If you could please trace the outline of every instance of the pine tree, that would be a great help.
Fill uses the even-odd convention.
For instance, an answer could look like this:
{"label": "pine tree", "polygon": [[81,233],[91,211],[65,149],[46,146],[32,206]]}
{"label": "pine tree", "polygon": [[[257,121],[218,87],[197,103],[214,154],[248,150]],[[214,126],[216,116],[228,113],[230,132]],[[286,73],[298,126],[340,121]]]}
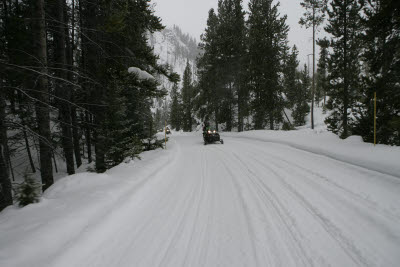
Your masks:
{"label": "pine tree", "polygon": [[328,70],[328,56],[329,40],[325,38],[317,41],[317,43],[320,47],[320,53],[318,63],[316,92],[315,99],[319,102],[323,96],[324,103],[324,107],[326,103],[326,95],[328,88],[327,72]]}
{"label": "pine tree", "polygon": [[[136,156],[141,150],[155,147],[148,145],[154,136],[154,123],[151,111],[152,99],[164,97],[166,92],[158,87],[158,83],[152,79],[143,81],[127,72],[128,67],[135,66],[154,75],[166,76],[171,82],[178,82],[179,77],[165,66],[157,65],[157,59],[147,41],[148,34],[163,29],[160,18],[154,15],[151,4],[146,0],[89,1],[85,0],[73,1],[58,0],[40,1],[2,1],[0,11],[0,60],[7,68],[0,68],[2,100],[10,104],[7,110],[10,118],[4,131],[13,131],[13,151],[18,147],[25,147],[28,164],[35,170],[31,149],[32,141],[39,142],[40,166],[44,190],[53,183],[52,161],[60,156],[57,146],[60,142],[69,174],[74,172],[74,154],[77,166],[81,164],[80,156],[82,141],[81,132],[85,133],[86,146],[81,149],[87,151],[89,162],[92,158],[92,146],[95,146],[96,169],[99,173],[118,164],[127,157]],[[12,168],[9,168],[11,155],[9,149],[2,149],[0,166],[3,162],[12,175]],[[7,144],[2,135],[1,143]],[[9,190],[5,183],[1,188]],[[50,124],[58,126],[50,128]]]}
{"label": "pine tree", "polygon": [[361,30],[360,12],[361,8],[357,0],[332,0],[331,7],[328,11],[329,22],[325,29],[332,37],[330,46],[332,50],[329,60],[329,78],[330,83],[329,96],[329,100],[326,107],[331,110],[331,115],[327,118],[328,128],[336,133],[340,133],[341,137],[346,138],[351,134],[349,119],[349,113],[359,95],[360,82],[359,78],[360,70],[359,58],[361,49],[360,34]]}
{"label": "pine tree", "polygon": [[290,54],[286,57],[285,64],[283,72],[284,76],[284,90],[287,100],[287,108],[291,108],[295,105],[296,101],[297,89],[298,91],[299,84],[297,76],[297,70],[299,63],[298,58],[297,60],[298,55],[298,51],[296,46],[294,45]]}
{"label": "pine tree", "polygon": [[198,86],[200,94],[197,104],[198,113],[200,118],[208,118],[208,120],[213,120],[216,126],[216,130],[218,130],[220,107],[220,93],[218,89],[219,81],[218,65],[219,49],[218,42],[219,44],[218,26],[219,22],[218,17],[215,13],[214,9],[210,9],[208,14],[207,27],[204,34],[201,35],[201,42],[199,47],[202,53],[197,62],[197,65],[199,82]]}
{"label": "pine tree", "polygon": [[302,72],[298,73],[299,78],[300,82],[296,88],[294,108],[293,109],[292,116],[294,120],[294,124],[297,126],[305,125],[305,118],[310,111],[310,107],[307,101],[311,100],[310,87],[310,83],[309,72],[306,63]]}
{"label": "pine tree", "polygon": [[0,81],[0,211],[13,203],[12,198],[12,190],[11,185],[9,168],[7,159],[8,155],[7,146],[8,146],[7,141],[8,143],[7,134],[7,129],[5,120],[6,118],[6,103],[4,97],[2,85],[2,81]]}
{"label": "pine tree", "polygon": [[313,70],[312,83],[311,116],[311,128],[314,129],[314,107],[315,85],[315,33],[318,29],[318,27],[323,23],[325,16],[325,12],[327,8],[327,4],[328,0],[303,0],[301,6],[307,10],[303,15],[304,17],[300,19],[299,23],[307,28],[312,27],[313,29]]}
{"label": "pine tree", "polygon": [[245,25],[245,12],[242,5],[242,0],[233,0],[233,21],[232,26],[233,30],[233,34],[232,38],[233,42],[233,54],[232,58],[234,62],[233,63],[233,79],[235,90],[237,97],[237,106],[238,128],[238,132],[243,131],[244,127],[244,117],[248,115],[249,107],[248,103],[249,101],[249,93],[247,83],[246,84],[247,76],[248,61],[247,52],[247,29]]}
{"label": "pine tree", "polygon": [[400,7],[395,1],[383,0],[373,0],[367,2],[363,9],[364,16],[362,25],[366,28],[362,38],[364,46],[364,51],[362,58],[366,65],[366,70],[363,78],[362,95],[357,105],[356,120],[354,124],[354,133],[363,137],[365,141],[374,142],[373,115],[374,117],[374,91],[377,95],[377,142],[385,144],[400,145],[400,88],[399,84],[400,70],[400,37],[398,33],[400,32]]}
{"label": "pine tree", "polygon": [[180,131],[182,124],[182,98],[179,91],[178,90],[178,85],[174,83],[171,93],[171,98],[170,117],[170,121],[171,127],[177,131]]}
{"label": "pine tree", "polygon": [[51,21],[49,29],[53,37],[54,63],[52,67],[55,68],[54,75],[60,79],[54,80],[55,87],[55,94],[57,97],[56,101],[58,106],[59,128],[61,128],[61,133],[60,135],[61,143],[66,161],[67,173],[71,175],[75,173],[74,162],[74,149],[71,125],[72,122],[71,117],[71,109],[69,103],[71,99],[71,89],[65,81],[68,79],[67,64],[67,48],[66,23],[67,19],[65,18],[66,12],[65,11],[66,5],[65,0],[49,0],[47,3],[47,8],[53,13],[52,15],[56,20]]}
{"label": "pine tree", "polygon": [[183,115],[183,130],[188,132],[192,131],[193,119],[193,94],[192,75],[191,66],[188,60],[186,66],[183,76],[182,93]]}
{"label": "pine tree", "polygon": [[24,176],[24,181],[16,187],[16,201],[20,207],[22,207],[35,203],[39,201],[39,194],[38,189],[40,189],[41,185],[35,181],[35,179],[26,174]]}
{"label": "pine tree", "polygon": [[250,86],[253,96],[254,125],[255,129],[263,129],[268,116],[269,125],[270,129],[274,129],[274,123],[281,121],[283,107],[281,99],[281,94],[280,73],[283,67],[282,65],[285,51],[287,50],[287,39],[288,27],[286,24],[286,16],[280,16],[278,11],[279,3],[274,5],[272,0],[252,0],[249,4],[250,13],[248,22],[249,28],[249,57],[250,61],[249,66]]}
{"label": "pine tree", "polygon": [[43,188],[43,192],[54,183],[52,165],[52,155],[50,122],[49,107],[48,84],[48,79],[46,75],[48,73],[47,64],[47,51],[46,28],[45,19],[44,0],[35,0],[33,3],[32,24],[34,48],[34,55],[38,61],[38,70],[42,73],[37,77],[37,81],[35,89],[37,93],[37,100],[35,108],[38,128],[40,152],[40,166]]}
{"label": "pine tree", "polygon": [[218,24],[217,28],[218,42],[215,43],[218,54],[216,64],[218,75],[218,93],[221,110],[219,120],[222,123],[226,123],[225,130],[230,131],[235,124],[234,119],[236,115],[236,107],[237,105],[239,128],[243,129],[243,118],[246,108],[245,102],[247,97],[246,90],[247,89],[244,83],[246,66],[245,67],[246,44],[246,33],[244,13],[241,0],[220,0],[218,3]]}

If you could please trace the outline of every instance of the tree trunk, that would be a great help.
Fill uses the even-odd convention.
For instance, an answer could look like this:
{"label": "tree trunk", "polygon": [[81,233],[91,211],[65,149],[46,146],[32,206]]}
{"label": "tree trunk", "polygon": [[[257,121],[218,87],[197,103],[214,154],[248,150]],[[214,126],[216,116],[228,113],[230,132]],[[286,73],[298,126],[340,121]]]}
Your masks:
{"label": "tree trunk", "polygon": [[[74,80],[73,73],[74,67],[74,60],[75,38],[75,18],[74,14],[75,10],[75,1],[73,0],[72,3],[72,12],[71,23],[72,29],[71,40],[69,40],[69,32],[67,26],[65,29],[67,49],[67,62],[69,71],[67,76],[69,81]],[[71,114],[70,114],[72,126],[72,131],[73,143],[76,165],[78,168],[81,166],[82,162],[81,158],[79,141],[80,139],[77,118],[77,111],[75,106],[71,106]],[[71,87],[70,91],[71,95],[71,102],[75,104],[75,89]],[[65,17],[67,18],[67,13],[65,8]],[[68,19],[64,20],[70,25]]]}
{"label": "tree trunk", "polygon": [[56,160],[55,155],[53,150],[52,152],[52,157],[54,165],[55,171],[57,173],[58,173],[58,169]]}
{"label": "tree trunk", "polygon": [[[25,142],[27,152],[29,161],[31,167],[32,173],[35,173],[36,171],[32,157],[29,143],[26,131],[26,129],[24,128],[23,130],[23,134]],[[25,127],[25,126],[24,124],[24,127]]]}
{"label": "tree trunk", "polygon": [[50,120],[48,102],[49,104],[48,94],[47,61],[46,27],[45,22],[44,0],[32,0],[33,7],[32,32],[33,32],[34,54],[37,60],[39,61],[38,68],[42,75],[38,76],[35,89],[37,92],[37,99],[40,101],[36,101],[35,106],[39,138],[40,156],[40,166],[43,188],[42,186],[43,192],[54,183],[51,158],[51,141]]}
{"label": "tree trunk", "polygon": [[71,92],[70,94],[71,89],[69,85],[65,85],[64,80],[68,80],[68,76],[66,70],[70,67],[67,67],[67,60],[66,39],[65,26],[66,20],[64,15],[65,0],[55,0],[56,6],[54,7],[56,10],[57,23],[54,32],[56,70],[56,74],[62,81],[56,81],[56,95],[62,99],[58,101],[59,117],[61,125],[61,133],[62,131],[61,141],[66,161],[67,173],[70,175],[75,173],[74,162],[74,149],[72,137],[71,124],[70,98]]}
{"label": "tree trunk", "polygon": [[347,24],[347,0],[345,0],[344,9],[344,33],[343,40],[344,44],[343,67],[344,65],[343,74],[343,78],[344,90],[343,95],[344,99],[343,104],[343,131],[342,138],[347,138],[348,136],[348,122],[347,118],[348,100],[348,87],[347,82],[348,84],[347,75]]}
{"label": "tree trunk", "polygon": [[92,161],[92,149],[91,134],[90,121],[90,117],[88,111],[85,111],[85,119],[86,123],[85,132],[85,137],[87,145],[88,163],[91,163]]}
{"label": "tree trunk", "polygon": [[216,131],[219,131],[218,126],[218,112],[216,108],[215,111],[215,123]]}
{"label": "tree trunk", "polygon": [[[83,15],[84,17],[83,8],[83,1],[79,0],[78,2],[79,18],[79,24],[81,43],[81,58],[80,64],[83,72],[87,72],[87,66],[86,62],[87,52],[87,42],[86,38],[83,33],[85,26],[83,22]],[[85,139],[87,147],[88,163],[92,163],[92,152],[91,135],[90,116],[88,111],[89,109],[88,105],[85,106],[86,109],[84,113],[84,117],[82,119],[85,123],[84,127]],[[85,102],[89,104],[89,88],[83,80],[81,83],[82,89],[85,95]]]}
{"label": "tree trunk", "polygon": [[[11,182],[9,178],[9,172],[8,163],[7,159],[9,155],[7,155],[7,128],[5,124],[5,113],[6,103],[4,99],[3,90],[4,89],[0,88],[0,211],[6,207],[13,204]],[[1,83],[0,86],[1,88]]]}
{"label": "tree trunk", "polygon": [[[82,5],[83,16],[80,16],[85,19],[82,22],[84,29],[87,29],[82,40],[85,53],[85,70],[90,74],[91,78],[98,80],[102,79],[98,66],[100,64],[99,60],[101,56],[98,53],[98,48],[96,45],[98,38],[99,40],[98,32],[94,30],[98,28],[97,15],[97,7],[96,3],[87,1],[81,1]],[[95,146],[96,171],[100,173],[106,171],[105,153],[106,148],[105,146],[106,138],[102,132],[101,125],[104,125],[105,116],[104,107],[100,106],[104,104],[104,88],[101,86],[94,88],[93,84],[89,84],[86,90],[90,97],[91,102],[96,104],[91,110],[94,115],[93,121],[96,126],[93,130]]]}
{"label": "tree trunk", "polygon": [[312,87],[312,91],[311,110],[311,128],[314,129],[314,106],[315,88],[315,23],[316,25],[315,18],[315,3],[313,3],[313,68]]}

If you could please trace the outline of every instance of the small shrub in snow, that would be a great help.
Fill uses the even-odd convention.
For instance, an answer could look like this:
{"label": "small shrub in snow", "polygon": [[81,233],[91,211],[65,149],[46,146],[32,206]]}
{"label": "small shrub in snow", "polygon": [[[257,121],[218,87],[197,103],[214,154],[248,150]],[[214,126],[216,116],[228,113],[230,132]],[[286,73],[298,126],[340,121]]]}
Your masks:
{"label": "small shrub in snow", "polygon": [[16,191],[15,198],[19,206],[22,207],[33,203],[37,203],[39,200],[39,191],[41,187],[41,184],[37,182],[31,177],[29,175],[25,174],[24,179],[24,181],[20,184],[16,186]]}
{"label": "small shrub in snow", "polygon": [[285,121],[284,123],[283,121],[282,130],[287,131],[293,130],[295,129],[293,125]]}

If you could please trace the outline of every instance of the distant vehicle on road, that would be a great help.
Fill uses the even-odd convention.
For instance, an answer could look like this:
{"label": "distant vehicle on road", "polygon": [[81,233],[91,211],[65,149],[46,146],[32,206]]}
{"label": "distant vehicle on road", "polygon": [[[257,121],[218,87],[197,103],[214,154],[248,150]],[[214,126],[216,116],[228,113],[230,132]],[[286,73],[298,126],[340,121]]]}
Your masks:
{"label": "distant vehicle on road", "polygon": [[171,134],[171,132],[169,128],[170,127],[166,127],[165,132],[166,130],[166,134]]}
{"label": "distant vehicle on road", "polygon": [[224,143],[223,140],[222,138],[221,140],[219,133],[215,130],[207,130],[203,132],[203,136],[204,144],[205,145],[212,143],[219,142],[222,144]]}

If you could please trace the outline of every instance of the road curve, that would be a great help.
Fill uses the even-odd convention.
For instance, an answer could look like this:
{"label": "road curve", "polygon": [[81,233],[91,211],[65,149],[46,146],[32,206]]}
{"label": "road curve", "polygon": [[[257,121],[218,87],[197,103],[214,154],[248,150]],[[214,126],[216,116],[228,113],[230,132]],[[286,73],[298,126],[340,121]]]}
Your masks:
{"label": "road curve", "polygon": [[400,179],[283,145],[235,138],[224,138],[225,144],[203,145],[200,135],[179,135],[170,137],[175,154],[172,162],[156,174],[155,178],[139,192],[126,197],[123,205],[116,207],[96,227],[89,229],[49,263],[49,266],[257,266],[400,266]]}

